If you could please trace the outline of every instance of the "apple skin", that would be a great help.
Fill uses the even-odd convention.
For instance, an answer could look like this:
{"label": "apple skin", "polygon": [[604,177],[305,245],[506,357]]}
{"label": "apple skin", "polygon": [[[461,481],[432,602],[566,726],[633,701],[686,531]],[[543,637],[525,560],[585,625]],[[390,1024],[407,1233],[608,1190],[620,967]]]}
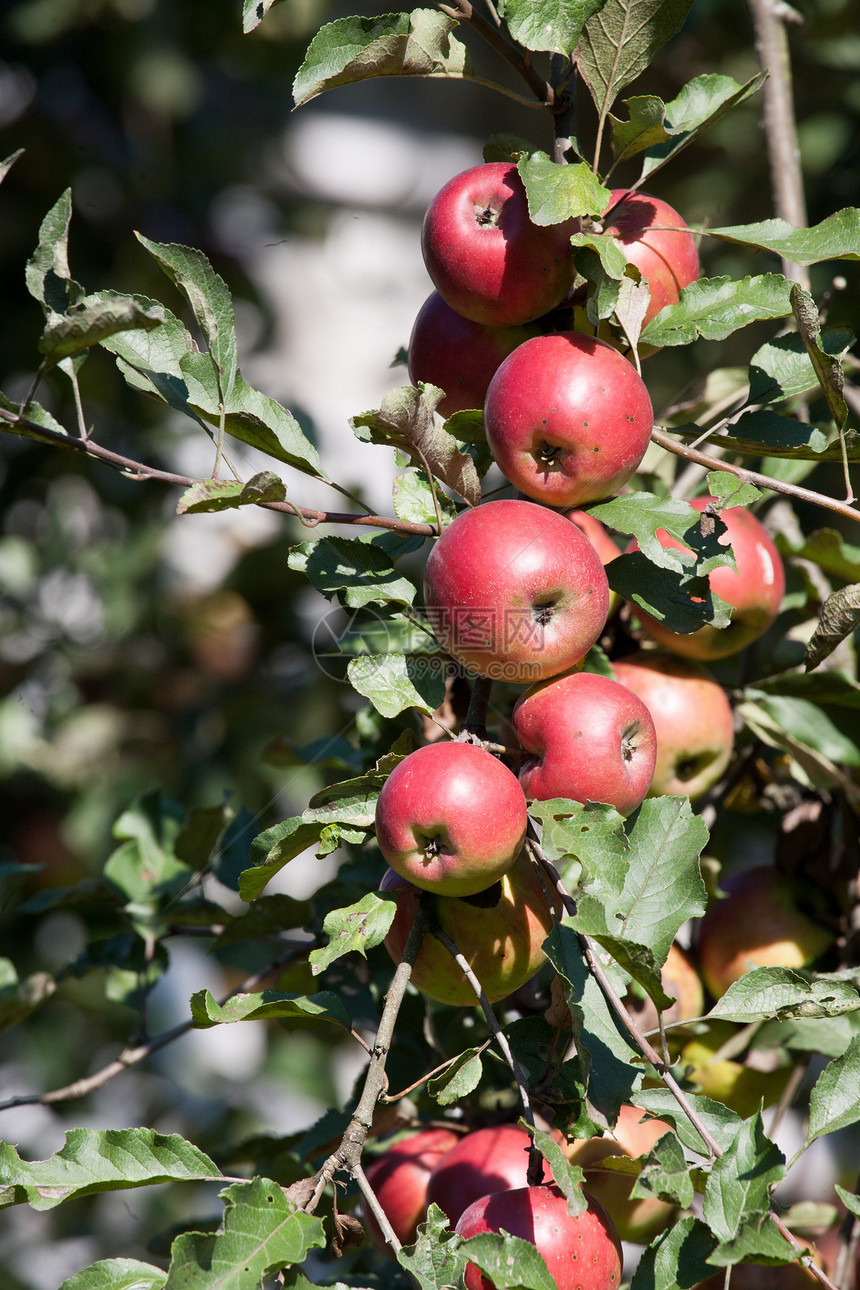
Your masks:
{"label": "apple skin", "polygon": [[[461,1135],[445,1128],[430,1128],[396,1143],[365,1166],[367,1179],[401,1244],[408,1245],[415,1242],[418,1224],[424,1220],[427,1204],[427,1187],[432,1170],[439,1160],[459,1142]],[[388,1249],[387,1243],[375,1218],[366,1206],[362,1204],[362,1217],[371,1239],[379,1248]]]}
{"label": "apple skin", "polygon": [[690,1067],[689,1076],[698,1086],[702,1094],[724,1104],[744,1118],[754,1115],[762,1103],[765,1107],[775,1104],[784,1092],[792,1072],[792,1063],[778,1064],[778,1055],[773,1053],[753,1054],[753,1058],[766,1063],[770,1057],[777,1056],[777,1062],[764,1068],[727,1057],[715,1057],[720,1049],[739,1032],[739,1027],[729,1022],[718,1020],[707,1023],[707,1029],[683,1045],[678,1059],[679,1065]]}
{"label": "apple skin", "polygon": [[526,684],[563,672],[580,661],[600,636],[608,615],[609,591],[604,569],[596,550],[578,528],[561,515],[526,500],[496,500],[462,512],[435,543],[426,564],[424,584],[425,608],[440,644],[463,666],[484,677]]}
{"label": "apple skin", "polygon": [[676,795],[697,799],[721,779],[731,759],[734,742],[734,727],[732,710],[725,692],[705,667],[696,661],[657,651],[641,651],[612,663],[618,680],[643,700],[652,716],[657,735],[657,758],[649,796]]}
{"label": "apple skin", "polygon": [[740,871],[719,882],[726,896],[710,905],[698,924],[698,955],[702,976],[711,994],[718,999],[752,967],[804,968],[810,965],[831,947],[835,938],[831,931],[804,912],[810,897],[805,886],[770,866],[762,865]]}
{"label": "apple skin", "polygon": [[[563,512],[567,519],[576,524],[593,545],[605,567],[621,554],[620,549],[613,540],[605,526],[597,519],[586,511],[570,509]],[[611,618],[621,604],[621,597],[610,588],[609,618]]]}
{"label": "apple skin", "polygon": [[[453,1148],[433,1168],[427,1187],[427,1206],[434,1202],[442,1209],[452,1226],[456,1224],[463,1212],[475,1201],[493,1192],[527,1187],[528,1183],[528,1168],[531,1137],[527,1130],[515,1124],[502,1124],[477,1129],[461,1137]],[[552,1182],[552,1175],[544,1161],[543,1181]]]}
{"label": "apple skin", "polygon": [[[492,1193],[474,1202],[462,1215],[455,1228],[458,1235],[467,1238],[486,1232],[506,1232],[532,1243],[543,1256],[559,1290],[615,1290],[621,1283],[622,1256],[620,1242],[609,1217],[595,1199],[585,1192],[588,1208],[576,1217],[571,1216],[563,1193],[554,1185],[542,1185]],[[494,1283],[473,1264],[468,1263],[464,1279],[466,1290],[495,1290]]]}
{"label": "apple skin", "polygon": [[585,1188],[606,1210],[622,1240],[646,1245],[671,1224],[677,1212],[676,1207],[655,1197],[632,1199],[630,1193],[635,1181],[631,1176],[600,1171],[599,1163],[611,1156],[624,1156],[635,1159],[650,1152],[660,1137],[671,1130],[671,1126],[660,1120],[643,1118],[643,1112],[629,1104],[623,1104],[615,1127],[603,1136],[585,1140],[575,1140],[562,1146],[569,1163],[582,1167],[585,1173]]}
{"label": "apple skin", "polygon": [[381,852],[392,869],[420,889],[462,898],[486,890],[513,866],[523,845],[528,821],[525,796],[516,776],[497,758],[477,745],[449,741],[426,745],[414,751],[396,766],[384,784],[376,806],[376,835]]}
{"label": "apple skin", "polygon": [[501,363],[516,347],[535,334],[534,327],[491,327],[465,318],[449,306],[438,292],[433,292],[423,304],[414,322],[408,346],[408,370],[411,383],[429,383],[446,390],[446,395],[437,406],[437,411],[446,418],[458,411],[482,408],[490,381]]}
{"label": "apple skin", "polygon": [[663,200],[641,191],[632,193],[624,189],[614,189],[611,194],[611,202],[604,218],[604,234],[617,238],[627,259],[638,268],[650,287],[650,301],[644,317],[644,325],[666,306],[678,303],[681,289],[699,278],[699,263],[695,237],[686,231],[686,222],[676,210]]}
{"label": "apple skin", "polygon": [[519,697],[514,707],[511,721],[525,755],[518,777],[528,799],[541,800],[560,798],[608,803],[625,815],[635,809],[645,797],[652,780],[657,752],[657,740],[651,714],[640,698],[620,683],[596,674],[580,672],[541,682]]}
{"label": "apple skin", "polygon": [[434,286],[453,310],[475,322],[495,327],[519,325],[534,320],[562,303],[574,279],[570,236],[579,229],[578,219],[541,227],[530,221],[526,193],[515,164],[497,161],[472,167],[449,180],[431,201],[423,221],[421,243],[425,264]]}
{"label": "apple skin", "polygon": [[[490,891],[468,899],[429,895],[434,916],[470,964],[491,1003],[500,1000],[530,980],[546,961],[542,946],[554,923],[536,868],[523,851],[512,869]],[[456,1006],[475,1006],[475,993],[444,946],[428,932],[424,938],[412,971],[411,982],[432,1000]],[[384,943],[395,963],[399,963],[423,893],[389,868],[382,879],[379,890],[396,893],[397,911]]]}
{"label": "apple skin", "polygon": [[556,508],[577,507],[611,496],[631,478],[645,454],[653,427],[653,410],[647,388],[633,365],[611,345],[585,333],[566,331],[532,338],[521,345],[502,363],[491,380],[484,405],[485,431],[493,456],[506,478],[528,497]]}
{"label": "apple skin", "polygon": [[[669,630],[636,605],[634,610],[646,634],[659,644],[677,654],[705,661],[731,656],[754,642],[766,631],[778,614],[785,588],[785,577],[783,563],[774,543],[760,521],[745,507],[731,507],[719,512],[727,531],[720,540],[722,545],[732,544],[738,570],[723,566],[718,567],[709,574],[710,589],[732,607],[730,625],[722,629],[707,624],[690,634],[681,634]],[[681,550],[689,549],[659,528],[656,535],[664,547]],[[689,503],[700,512],[715,499],[705,496]],[[635,541],[626,548],[630,551],[639,549]]]}

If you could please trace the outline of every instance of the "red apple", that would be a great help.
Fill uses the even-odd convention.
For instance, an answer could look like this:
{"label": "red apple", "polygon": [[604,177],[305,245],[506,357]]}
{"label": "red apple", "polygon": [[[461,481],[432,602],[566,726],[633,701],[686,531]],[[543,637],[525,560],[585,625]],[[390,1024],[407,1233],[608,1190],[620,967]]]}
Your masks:
{"label": "red apple", "polygon": [[[505,1232],[530,1242],[541,1253],[559,1290],[617,1290],[621,1280],[622,1254],[619,1239],[607,1214],[592,1197],[586,1196],[588,1208],[580,1214],[571,1217],[564,1194],[555,1185],[542,1185],[494,1193],[475,1201],[462,1215],[455,1228],[458,1235],[467,1238],[486,1232]],[[465,1271],[465,1290],[495,1290],[494,1283],[470,1262]]]}
{"label": "red apple", "polygon": [[[723,630],[707,624],[690,634],[674,633],[636,605],[635,612],[646,633],[659,644],[681,655],[702,660],[727,657],[745,648],[761,636],[771,624],[779,611],[785,587],[784,566],[775,545],[759,520],[745,507],[730,507],[719,512],[727,531],[720,539],[722,545],[732,545],[738,570],[724,566],[716,567],[709,576],[710,589],[732,607],[730,625]],[[664,530],[658,528],[657,536],[663,547],[680,550],[688,549]],[[715,500],[705,495],[692,501],[691,505],[700,512]],[[634,540],[627,550],[638,549]]]}
{"label": "red apple", "polygon": [[562,302],[572,284],[573,264],[570,237],[580,227],[576,219],[541,227],[530,221],[526,193],[514,163],[496,162],[473,167],[449,180],[430,203],[423,224],[421,242],[426,268],[438,292],[454,310],[470,320],[493,327],[518,325],[536,319]]}
{"label": "red apple", "polygon": [[644,318],[645,324],[664,307],[678,303],[680,290],[699,278],[699,265],[695,237],[686,230],[686,221],[667,203],[647,193],[617,189],[612,191],[611,202],[604,219],[604,233],[617,238],[628,260],[638,268],[650,287],[650,302]]}
{"label": "red apple", "polygon": [[397,765],[384,784],[376,806],[376,835],[381,852],[392,869],[419,888],[461,898],[481,892],[500,879],[513,865],[523,845],[528,819],[525,797],[516,776],[502,762],[478,745],[448,741],[420,747]]}
{"label": "red apple", "polygon": [[734,742],[734,730],[732,710],[725,692],[705,667],[696,661],[654,651],[641,651],[612,664],[618,680],[642,699],[652,716],[657,736],[657,759],[649,796],[672,795],[699,797],[720,780],[730,761]]}
{"label": "red apple", "polygon": [[[418,1224],[424,1219],[427,1203],[427,1186],[433,1169],[442,1157],[458,1143],[461,1136],[443,1127],[423,1130],[393,1145],[366,1165],[365,1170],[368,1181],[401,1244],[408,1245],[415,1242]],[[387,1243],[375,1218],[366,1206],[362,1204],[362,1215],[369,1235],[380,1248],[387,1248]]]}
{"label": "red apple", "polygon": [[[526,1187],[528,1183],[528,1168],[531,1137],[527,1130],[514,1123],[481,1128],[462,1136],[446,1155],[435,1164],[427,1188],[427,1206],[434,1202],[443,1210],[452,1226],[456,1224],[463,1212],[475,1201],[493,1192]],[[551,1183],[553,1177],[544,1161],[543,1180]]]}
{"label": "red apple", "polygon": [[485,503],[461,513],[436,542],[427,561],[424,586],[427,612],[441,645],[462,665],[485,677],[527,684],[562,672],[579,662],[599,637],[607,617],[609,601],[608,582],[598,554],[576,526],[561,515],[527,501],[501,500]]}
{"label": "red apple", "polygon": [[490,383],[484,406],[485,431],[493,456],[506,478],[527,496],[555,507],[576,507],[605,498],[623,486],[635,472],[649,444],[654,421],[649,393],[634,366],[609,344],[583,333],[569,331],[534,337],[520,345],[499,367]]}
{"label": "red apple", "polygon": [[[427,894],[434,917],[463,954],[491,1002],[500,1000],[530,980],[545,962],[542,946],[554,923],[538,873],[526,854],[522,852],[513,868],[486,892],[465,899]],[[427,932],[412,970],[411,982],[432,1000],[457,1006],[476,1005],[475,993],[453,958],[438,939]],[[380,890],[396,893],[397,911],[384,943],[395,963],[399,962],[416,914],[421,891],[389,869],[382,879]]]}
{"label": "red apple", "polygon": [[433,384],[445,390],[446,395],[437,406],[437,411],[446,418],[461,410],[482,409],[490,380],[501,363],[517,346],[534,335],[534,327],[491,327],[465,318],[449,306],[438,292],[433,292],[424,303],[415,319],[408,347],[409,381]]}
{"label": "red apple", "polygon": [[698,926],[698,954],[703,979],[713,996],[719,999],[731,985],[753,967],[805,968],[824,954],[834,942],[834,933],[808,914],[809,892],[804,884],[780,873],[772,866],[762,865],[742,870],[721,881],[721,887],[727,894],[709,907]]}
{"label": "red apple", "polygon": [[525,755],[520,770],[520,781],[528,799],[543,800],[558,798],[609,803],[626,815],[642,802],[652,781],[657,750],[654,724],[646,705],[626,687],[606,677],[581,671],[537,684],[517,699],[511,720]]}
{"label": "red apple", "polygon": [[[563,512],[564,516],[577,525],[593,545],[605,567],[622,553],[604,525],[587,511],[572,509]],[[610,588],[609,618],[612,616],[621,603],[621,597]]]}
{"label": "red apple", "polygon": [[627,1157],[635,1159],[649,1153],[656,1143],[672,1127],[663,1121],[643,1118],[643,1112],[629,1104],[623,1104],[614,1128],[601,1137],[573,1141],[563,1147],[569,1162],[584,1168],[586,1189],[604,1208],[613,1222],[621,1240],[647,1244],[671,1223],[676,1213],[675,1207],[655,1197],[632,1199],[630,1193],[635,1181],[632,1176],[601,1170],[600,1163],[609,1157]]}

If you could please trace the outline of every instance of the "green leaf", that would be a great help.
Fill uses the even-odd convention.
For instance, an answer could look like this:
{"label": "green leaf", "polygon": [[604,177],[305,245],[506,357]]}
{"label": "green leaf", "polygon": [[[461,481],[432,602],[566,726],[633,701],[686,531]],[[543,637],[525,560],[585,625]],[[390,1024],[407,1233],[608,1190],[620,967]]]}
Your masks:
{"label": "green leaf", "polygon": [[168,1275],[164,1270],[134,1259],[117,1258],[99,1261],[73,1275],[62,1283],[59,1290],[163,1290]]}
{"label": "green leaf", "polygon": [[[619,282],[625,275],[630,264],[617,239],[607,235],[576,233],[571,236],[571,244],[574,250],[590,250],[596,253],[600,261],[600,267],[604,276]],[[576,256],[576,269],[591,282],[601,284],[601,279],[596,275],[594,265],[590,264],[586,255],[580,254]],[[603,316],[609,317],[610,309]]]}
{"label": "green leaf", "polygon": [[650,146],[643,163],[640,180],[653,175],[733,108],[758,91],[764,83],[767,75],[760,73],[741,86],[731,77],[711,73],[707,73],[693,79],[684,86],[675,99],[665,104],[665,129],[670,137],[664,142]]}
{"label": "green leaf", "polygon": [[471,1094],[479,1084],[483,1073],[483,1069],[480,1055],[481,1049],[471,1048],[463,1052],[438,1075],[428,1081],[427,1091],[441,1107],[454,1105]]}
{"label": "green leaf", "polygon": [[661,1136],[646,1157],[646,1162],[636,1178],[631,1189],[631,1199],[644,1199],[654,1197],[686,1209],[691,1206],[695,1192],[689,1164],[680,1141],[675,1134],[668,1132]]}
{"label": "green leaf", "polygon": [[423,383],[420,387],[407,386],[391,391],[384,396],[379,409],[365,413],[352,419],[351,424],[358,438],[365,442],[390,445],[408,454],[416,465],[429,470],[472,507],[481,501],[480,481],[473,459],[459,448],[457,441],[447,429],[436,408],[445,393],[437,387]]}
{"label": "green leaf", "polygon": [[609,0],[585,25],[576,55],[579,72],[588,88],[600,115],[607,113],[619,92],[649,66],[656,51],[680,29],[692,0]]}
{"label": "green leaf", "polygon": [[[410,468],[393,480],[393,502],[395,513],[399,519],[413,523],[437,524],[436,509],[433,498],[434,494],[427,476],[423,471]],[[444,524],[450,523],[458,516],[456,507],[450,498],[437,486],[435,490],[437,500]]]}
{"label": "green leaf", "polygon": [[607,575],[610,587],[623,598],[641,607],[653,617],[673,631],[687,634],[706,624],[721,628],[730,625],[730,607],[714,594],[706,577],[685,575],[666,569],[657,569],[641,551],[622,555],[607,566]]}
{"label": "green leaf", "polygon": [[219,511],[238,508],[245,505],[258,505],[266,502],[283,500],[286,495],[286,488],[282,480],[273,472],[265,471],[255,475],[245,483],[234,480],[206,479],[198,481],[183,493],[176,507],[178,514]]}
{"label": "green leaf", "polygon": [[143,309],[133,297],[106,291],[83,297],[62,316],[51,315],[39,342],[39,350],[52,365],[83,351],[119,332],[138,329],[148,331],[158,327],[163,319],[163,313],[158,305]]}
{"label": "green leaf", "polygon": [[[822,430],[791,417],[780,415],[767,408],[742,413],[714,439],[731,450],[758,456],[769,455],[798,459],[819,460],[828,454],[828,437]],[[700,426],[694,424],[674,427],[672,432],[698,439],[703,432]],[[838,445],[831,455],[839,456]]]}
{"label": "green leaf", "polygon": [[603,7],[604,0],[540,0],[504,0],[499,10],[513,39],[527,49],[538,52],[551,51],[569,55],[573,53],[580,38],[584,24]]}
{"label": "green leaf", "polygon": [[630,1290],[690,1290],[712,1274],[714,1269],[707,1260],[715,1245],[715,1238],[704,1223],[692,1216],[686,1216],[677,1221],[644,1251],[632,1278]]}
{"label": "green leaf", "polygon": [[843,1055],[832,1060],[823,1070],[810,1094],[809,1121],[807,1136],[807,1144],[820,1137],[857,1122],[860,1118],[860,1036],[854,1038]]}
{"label": "green leaf", "polygon": [[[775,337],[761,347],[750,360],[750,381],[749,400],[756,403],[781,401],[801,396],[818,388],[819,382],[817,374],[801,337],[796,334]],[[854,333],[842,328],[825,328],[818,338],[824,352],[841,358],[854,343]]]}
{"label": "green leaf", "polygon": [[467,1258],[485,1273],[488,1281],[498,1290],[508,1290],[515,1287],[525,1290],[557,1290],[557,1283],[548,1271],[545,1260],[532,1242],[505,1233],[485,1232],[464,1241],[462,1249]]}
{"label": "green leaf", "polygon": [[31,295],[41,303],[48,318],[65,314],[67,310],[77,304],[83,294],[81,286],[71,278],[68,261],[68,233],[72,210],[71,190],[67,189],[47,214],[41,224],[37,247],[27,264],[25,272],[26,285]]}
{"label": "green leaf", "polygon": [[38,1009],[56,991],[56,981],[48,972],[37,971],[20,980],[10,959],[0,958],[0,1030],[9,1029]]}
{"label": "green leaf", "polygon": [[382,943],[389,930],[396,912],[396,902],[392,897],[369,891],[359,902],[347,907],[330,911],[324,919],[323,930],[329,939],[327,946],[312,950],[309,959],[312,971],[316,976],[345,954],[356,951],[365,957],[368,950]]}
{"label": "green leaf", "polygon": [[793,772],[800,782],[809,787],[830,789],[835,785],[841,788],[851,802],[860,805],[860,790],[826,755],[783,727],[761,704],[747,701],[738,705],[737,712],[752,732],[768,746],[781,749],[789,753],[793,762]]}
{"label": "green leaf", "polygon": [[791,281],[777,272],[738,280],[727,277],[697,280],[681,290],[679,304],[664,307],[647,325],[642,333],[642,342],[661,347],[689,344],[699,337],[710,340],[722,340],[749,323],[791,316]]}
{"label": "green leaf", "polygon": [[796,228],[780,218],[747,225],[710,228],[694,231],[736,244],[769,251],[794,264],[808,266],[828,260],[860,260],[860,209],[847,208],[833,214],[812,228]]}
{"label": "green leaf", "polygon": [[436,1203],[430,1203],[425,1221],[419,1224],[417,1242],[411,1247],[403,1247],[397,1253],[397,1261],[417,1282],[421,1290],[450,1290],[450,1286],[461,1285],[467,1261],[464,1253],[462,1240],[448,1229],[447,1219]]}
{"label": "green leaf", "polygon": [[860,546],[851,545],[845,541],[842,534],[833,529],[819,529],[807,535],[799,534],[797,540],[791,540],[784,534],[777,535],[776,541],[780,552],[816,563],[827,575],[851,582],[860,582]]}
{"label": "green leaf", "polygon": [[270,878],[292,859],[319,841],[323,826],[316,822],[307,822],[301,816],[288,819],[257,836],[251,846],[252,867],[241,873],[239,880],[239,892],[243,900],[251,902],[263,891]]}
{"label": "green leaf", "polygon": [[860,582],[832,593],[825,602],[816,628],[806,647],[804,665],[808,671],[813,669],[836,649],[838,645],[860,627]]}
{"label": "green leaf", "polygon": [[389,555],[376,538],[370,541],[332,536],[327,536],[319,540],[304,542],[291,549],[288,559],[290,569],[305,574],[317,590],[329,599],[337,594],[341,603],[348,607],[357,608],[370,604],[412,604],[417,590],[410,580],[396,573]]}
{"label": "green leaf", "polygon": [[[623,883],[627,862],[629,843],[624,828],[624,818],[611,806],[591,803],[583,804],[566,799],[551,799],[532,802],[529,807],[529,815],[541,823],[541,847],[552,863],[560,864],[564,877],[569,867],[566,862],[572,857],[589,864],[589,871],[595,868],[602,869],[609,874],[617,874],[615,882]],[[574,880],[574,885],[578,884],[578,875]]]}
{"label": "green leaf", "polygon": [[387,14],[372,18],[346,17],[324,25],[313,38],[292,86],[295,106],[301,106],[324,91],[339,86],[381,76],[423,76],[464,78],[472,75],[471,61],[466,47],[451,35],[458,24],[456,20],[430,9],[417,9],[411,13]]}
{"label": "green leaf", "polygon": [[162,1135],[149,1128],[97,1131],[86,1129],[67,1130],[64,1148],[45,1161],[23,1162],[12,1145],[0,1142],[0,1175],[5,1186],[16,1189],[16,1202],[26,1201],[35,1210],[48,1210],[67,1200],[110,1190],[117,1190],[168,1181],[207,1179],[220,1176],[220,1172],[208,1156],[176,1134]]}
{"label": "green leaf", "polygon": [[[698,1131],[689,1120],[668,1088],[642,1089],[631,1099],[636,1106],[671,1124],[684,1146],[701,1155],[708,1155],[708,1150]],[[741,1117],[722,1103],[701,1095],[687,1093],[686,1097],[702,1124],[721,1148],[726,1151],[734,1140],[741,1122]]]}
{"label": "green leaf", "polygon": [[243,0],[243,33],[247,34],[256,29],[272,7],[282,2],[282,0]]}
{"label": "green leaf", "polygon": [[[40,434],[38,426],[57,434],[67,436],[67,431],[59,422],[38,403],[32,401],[27,407],[27,421],[17,423],[3,419],[2,424],[3,433],[11,434],[33,439],[39,442],[56,442],[52,437]],[[0,408],[17,416],[20,414],[20,402],[13,402],[0,392]]]}
{"label": "green leaf", "polygon": [[860,1196],[851,1193],[837,1183],[834,1188],[837,1194],[851,1214],[860,1219]]}
{"label": "green leaf", "polygon": [[281,1187],[267,1179],[257,1178],[250,1182],[231,1185],[221,1194],[227,1202],[222,1226],[216,1233],[185,1232],[175,1240],[165,1290],[226,1290],[247,1290],[289,1265],[303,1262],[310,1250],[324,1246],[326,1239],[322,1220],[303,1212],[285,1196]]}
{"label": "green leaf", "polygon": [[[587,1088],[588,1099],[601,1119],[614,1123],[621,1105],[632,1100],[632,1095],[641,1084],[642,1073],[631,1060],[639,1052],[611,1009],[586,962],[577,934],[566,919],[554,927],[544,944],[546,955],[561,977],[566,1001],[571,1012],[575,1042]],[[605,952],[598,950],[598,954],[618,994],[624,996],[627,980]]]}
{"label": "green leaf", "polygon": [[0,862],[0,914],[7,915],[20,901],[23,890],[31,877],[42,871],[43,865],[23,864],[12,860]]}
{"label": "green leaf", "polygon": [[358,693],[369,699],[382,715],[390,718],[411,707],[430,716],[442,704],[445,694],[446,661],[442,657],[387,654],[362,657],[351,660],[347,669],[350,682]]}
{"label": "green leaf", "polygon": [[666,106],[659,97],[652,95],[632,97],[624,101],[628,109],[628,121],[610,115],[609,119],[612,127],[612,150],[616,163],[629,158],[644,150],[665,142],[669,137],[665,126]]}
{"label": "green leaf", "polygon": [[739,506],[747,507],[751,506],[760,499],[762,495],[759,489],[752,484],[746,483],[733,474],[723,471],[710,471],[707,475],[709,494],[716,499],[720,509]]}
{"label": "green leaf", "polygon": [[23,155],[25,150],[22,148],[18,149],[0,162],[0,184],[5,179],[15,162]]}
{"label": "green leaf", "polygon": [[730,986],[726,993],[715,1005],[709,1015],[743,1023],[769,1019],[813,1018],[843,1015],[860,1009],[860,993],[853,983],[831,978],[815,978],[808,980],[796,972],[778,968],[754,968]]}
{"label": "green leaf", "polygon": [[769,1209],[771,1189],[786,1175],[785,1156],[764,1134],[761,1113],[748,1119],[742,1121],[728,1149],[713,1163],[704,1194],[703,1218],[721,1242],[732,1241],[737,1237],[742,1226],[750,1217],[764,1214]]}
{"label": "green leaf", "polygon": [[843,430],[848,413],[848,409],[843,394],[845,377],[841,362],[823,349],[820,344],[821,323],[817,306],[811,295],[795,283],[791,292],[792,305],[799,332],[823,391],[831,415],[839,432]]}
{"label": "green leaf", "polygon": [[519,159],[517,168],[526,190],[531,221],[538,226],[547,226],[585,215],[599,215],[609,204],[611,191],[603,186],[586,163],[560,164],[554,162],[542,151]]}
{"label": "green leaf", "polygon": [[780,1232],[771,1213],[751,1215],[743,1224],[734,1240],[719,1242],[710,1257],[710,1262],[717,1267],[733,1266],[738,1263],[748,1261],[767,1265],[791,1263],[797,1256],[797,1252]]}
{"label": "green leaf", "polygon": [[860,708],[860,685],[845,673],[832,668],[814,675],[795,672],[782,674],[771,681],[759,682],[759,688],[766,693],[790,695],[807,699],[818,705],[854,710]]}
{"label": "green leaf", "polygon": [[581,1167],[570,1164],[557,1140],[548,1133],[534,1128],[521,1119],[520,1124],[527,1129],[548,1165],[554,1181],[567,1199],[570,1216],[576,1216],[585,1212],[588,1207],[588,1202],[582,1191],[585,1175]]}
{"label": "green leaf", "polygon": [[696,555],[690,550],[681,551],[662,545],[657,535],[660,530],[689,546],[689,531],[694,526],[699,527],[702,517],[688,502],[668,497],[658,497],[649,493],[635,492],[591,508],[590,513],[606,525],[635,538],[641,551],[651,563],[659,567],[683,573],[696,562]]}
{"label": "green leaf", "polygon": [[213,944],[214,949],[248,940],[256,940],[288,929],[305,927],[309,922],[311,910],[308,902],[297,900],[285,894],[279,893],[271,895],[258,897],[246,912],[228,919],[226,925]]}
{"label": "green leaf", "polygon": [[818,705],[805,698],[774,694],[768,695],[751,687],[746,692],[748,698],[756,702],[765,713],[790,736],[833,762],[843,762],[853,765],[860,765],[860,750],[852,739],[847,737]]}
{"label": "green leaf", "polygon": [[218,372],[218,386],[221,399],[226,402],[232,392],[238,368],[233,306],[231,295],[225,282],[214,270],[210,262],[200,250],[176,244],[161,244],[153,242],[138,233],[138,240],[158,261],[164,271],[188,302],[204,337]]}
{"label": "green leaf", "polygon": [[198,1029],[249,1020],[301,1019],[330,1021],[350,1031],[351,1019],[341,999],[329,990],[308,996],[283,993],[273,990],[265,990],[260,993],[234,995],[221,1006],[206,988],[193,994],[190,1002],[193,1025]]}

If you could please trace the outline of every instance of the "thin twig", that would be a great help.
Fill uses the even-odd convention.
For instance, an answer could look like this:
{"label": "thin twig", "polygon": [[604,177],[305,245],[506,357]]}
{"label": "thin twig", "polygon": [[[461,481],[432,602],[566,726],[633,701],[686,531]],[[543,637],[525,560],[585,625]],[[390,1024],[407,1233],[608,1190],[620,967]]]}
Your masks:
{"label": "thin twig", "polygon": [[541,105],[552,106],[554,99],[554,92],[551,86],[534,68],[530,59],[524,57],[519,47],[511,43],[501,31],[474,9],[469,0],[452,0],[452,4],[438,3],[438,8],[445,14],[468,24],[507,62],[511,65],[525,81]]}
{"label": "thin twig", "polygon": [[723,471],[731,474],[745,482],[819,506],[856,522],[860,522],[860,509],[835,500],[823,494],[775,479],[743,467],[738,466],[688,447],[656,427],[652,432],[652,441],[681,458],[703,465],[709,470]]}
{"label": "thin twig", "polygon": [[[436,1076],[442,1073],[455,1063],[460,1058],[454,1057],[446,1060],[397,1093],[393,1094],[384,1093],[380,1097],[379,1101],[388,1104],[397,1102],[401,1100]],[[485,1041],[476,1051],[476,1055],[480,1055],[493,1042],[492,1038]]]}
{"label": "thin twig", "polygon": [[401,1244],[373,1190],[359,1161],[352,1166],[352,1175],[357,1183],[366,1204],[379,1226],[386,1241],[395,1253],[401,1249]]}

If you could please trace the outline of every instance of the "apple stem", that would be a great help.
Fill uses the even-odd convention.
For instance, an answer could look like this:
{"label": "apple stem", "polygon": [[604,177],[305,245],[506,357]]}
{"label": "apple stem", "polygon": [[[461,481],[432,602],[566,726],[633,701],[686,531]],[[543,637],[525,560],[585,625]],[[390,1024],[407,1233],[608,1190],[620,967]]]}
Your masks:
{"label": "apple stem", "polygon": [[[533,1130],[536,1126],[528,1086],[527,1077],[513,1054],[506,1036],[501,1028],[479,980],[451,937],[436,922],[431,922],[430,931],[454,959],[471,987],[482,1010],[489,1029],[513,1074],[519,1089],[525,1119]],[[543,1173],[543,1159],[533,1140],[530,1152],[528,1175],[529,1185],[536,1185],[541,1181]]]}

